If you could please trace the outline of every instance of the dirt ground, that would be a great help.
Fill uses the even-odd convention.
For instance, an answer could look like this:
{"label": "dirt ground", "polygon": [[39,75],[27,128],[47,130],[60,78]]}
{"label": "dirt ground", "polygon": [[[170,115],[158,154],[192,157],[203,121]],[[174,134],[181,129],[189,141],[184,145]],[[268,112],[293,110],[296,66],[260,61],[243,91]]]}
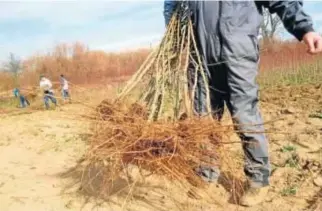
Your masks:
{"label": "dirt ground", "polygon": [[[88,113],[88,109],[83,106],[76,104],[66,105],[54,111],[37,111],[15,114],[0,113],[0,211],[71,211],[82,210],[86,211],[95,210],[225,210],[237,210],[258,211],[263,210],[279,211],[322,210],[322,119],[317,114],[322,112],[322,86],[309,85],[298,87],[284,87],[262,91],[261,98],[261,105],[270,143],[270,150],[272,166],[271,188],[266,200],[262,204],[249,208],[240,207],[235,204],[229,202],[230,194],[220,183],[211,185],[207,191],[213,198],[212,202],[203,202],[189,198],[187,193],[182,190],[168,188],[164,191],[166,184],[161,180],[151,180],[148,186],[141,186],[138,194],[130,199],[126,197],[115,198],[108,202],[94,200],[80,191],[79,182],[82,172],[70,171],[86,151],[90,122],[80,119],[79,115]],[[241,145],[237,144],[236,149],[240,149]],[[230,139],[238,139],[235,135]],[[124,185],[121,180],[118,185]]]}

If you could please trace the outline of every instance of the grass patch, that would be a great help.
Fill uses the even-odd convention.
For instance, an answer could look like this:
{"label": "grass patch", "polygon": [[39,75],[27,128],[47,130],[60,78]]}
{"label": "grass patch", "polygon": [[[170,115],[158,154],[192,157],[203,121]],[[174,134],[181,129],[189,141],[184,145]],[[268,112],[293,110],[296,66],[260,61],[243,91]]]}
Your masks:
{"label": "grass patch", "polygon": [[262,88],[268,88],[278,86],[286,86],[293,85],[310,84],[321,83],[322,79],[322,62],[318,60],[309,64],[302,64],[294,67],[278,68],[272,70],[268,70],[260,72],[258,78],[258,82]]}
{"label": "grass patch", "polygon": [[281,148],[281,152],[285,152],[283,153],[287,152],[291,152],[296,151],[296,147],[292,145],[286,145]]}
{"label": "grass patch", "polygon": [[322,112],[318,112],[314,114],[310,114],[309,117],[312,118],[317,118],[322,119]]}
{"label": "grass patch", "polygon": [[7,108],[17,108],[19,104],[19,99],[17,99],[13,97],[11,98],[7,98],[3,99],[5,98],[1,99],[0,97],[0,108],[4,109]]}
{"label": "grass patch", "polygon": [[293,185],[291,186],[289,186],[285,188],[281,191],[281,195],[284,196],[292,196],[296,195],[298,188],[297,186]]}
{"label": "grass patch", "polygon": [[299,166],[299,159],[297,155],[298,154],[292,153],[290,157],[286,160],[285,167],[296,168],[300,167]]}
{"label": "grass patch", "polygon": [[296,147],[292,145],[286,145],[284,146],[279,150],[283,153],[288,153],[288,158],[285,163],[285,167],[296,168],[299,166],[299,158],[296,152]]}

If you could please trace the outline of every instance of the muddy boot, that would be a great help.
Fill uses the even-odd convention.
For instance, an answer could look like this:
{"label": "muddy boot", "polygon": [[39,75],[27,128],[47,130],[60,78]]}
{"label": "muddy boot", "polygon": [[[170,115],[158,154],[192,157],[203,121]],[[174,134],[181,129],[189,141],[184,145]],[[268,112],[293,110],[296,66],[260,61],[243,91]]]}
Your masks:
{"label": "muddy boot", "polygon": [[269,186],[265,186],[260,188],[250,187],[244,194],[240,200],[240,205],[248,207],[256,205],[264,201],[267,196],[269,188]]}

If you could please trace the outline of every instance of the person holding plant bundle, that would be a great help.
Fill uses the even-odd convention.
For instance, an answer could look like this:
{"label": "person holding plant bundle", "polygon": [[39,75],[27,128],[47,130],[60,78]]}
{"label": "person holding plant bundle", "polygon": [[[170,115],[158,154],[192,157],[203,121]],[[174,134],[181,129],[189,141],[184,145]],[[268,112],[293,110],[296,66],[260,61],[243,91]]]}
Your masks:
{"label": "person holding plant bundle", "polygon": [[64,100],[65,100],[69,99],[70,101],[70,97],[68,89],[68,82],[64,75],[62,73],[60,76],[60,82],[62,90],[61,89],[62,93],[62,96]]}
{"label": "person holding plant bundle", "polygon": [[50,80],[45,77],[46,76],[41,75],[40,78],[40,88],[43,90],[44,94],[44,101],[46,109],[49,109],[49,99],[56,107],[57,105],[57,101],[55,97],[54,98],[54,93],[52,89],[52,84]]}
{"label": "person holding plant bundle", "polygon": [[20,104],[20,108],[25,108],[30,105],[30,104],[26,97],[22,94],[21,93],[19,89],[17,88],[16,87],[13,91],[15,97],[18,98],[19,98]]}
{"label": "person holding plant bundle", "polygon": [[[207,111],[205,103],[205,86],[209,86],[210,90],[212,109],[215,118],[220,120],[223,114],[225,103],[230,112],[241,140],[245,156],[245,165],[244,170],[249,182],[249,186],[239,203],[245,206],[253,206],[263,201],[268,193],[270,170],[270,165],[268,149],[269,147],[267,139],[264,133],[263,122],[258,105],[258,86],[255,80],[258,72],[259,52],[258,35],[263,16],[262,15],[263,8],[267,8],[270,13],[276,13],[282,21],[285,28],[300,41],[304,41],[308,48],[308,52],[312,54],[320,53],[322,49],[322,37],[314,31],[311,17],[303,11],[303,1],[281,1],[185,1],[188,5],[194,32],[207,76],[210,84],[198,84],[194,99],[196,113],[202,115]],[[171,18],[178,4],[184,1],[172,1],[166,0],[164,4],[164,15],[166,26],[170,23]],[[203,168],[202,176],[211,181],[217,180],[219,174],[210,168]]]}

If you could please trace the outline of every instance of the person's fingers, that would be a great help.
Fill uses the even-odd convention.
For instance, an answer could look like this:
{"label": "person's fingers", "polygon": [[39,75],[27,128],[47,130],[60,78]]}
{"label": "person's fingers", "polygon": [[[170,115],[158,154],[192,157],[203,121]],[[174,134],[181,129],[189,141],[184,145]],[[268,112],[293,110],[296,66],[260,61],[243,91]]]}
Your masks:
{"label": "person's fingers", "polygon": [[309,47],[309,53],[312,54],[316,54],[321,52],[322,50],[322,40],[320,39],[316,39],[314,40],[313,41],[313,48]]}
{"label": "person's fingers", "polygon": [[308,52],[312,54],[315,52],[315,48],[314,41],[312,38],[310,38],[306,40],[306,43],[308,47]]}
{"label": "person's fingers", "polygon": [[315,49],[316,53],[318,53],[322,52],[322,38],[318,39],[317,40],[315,43]]}

